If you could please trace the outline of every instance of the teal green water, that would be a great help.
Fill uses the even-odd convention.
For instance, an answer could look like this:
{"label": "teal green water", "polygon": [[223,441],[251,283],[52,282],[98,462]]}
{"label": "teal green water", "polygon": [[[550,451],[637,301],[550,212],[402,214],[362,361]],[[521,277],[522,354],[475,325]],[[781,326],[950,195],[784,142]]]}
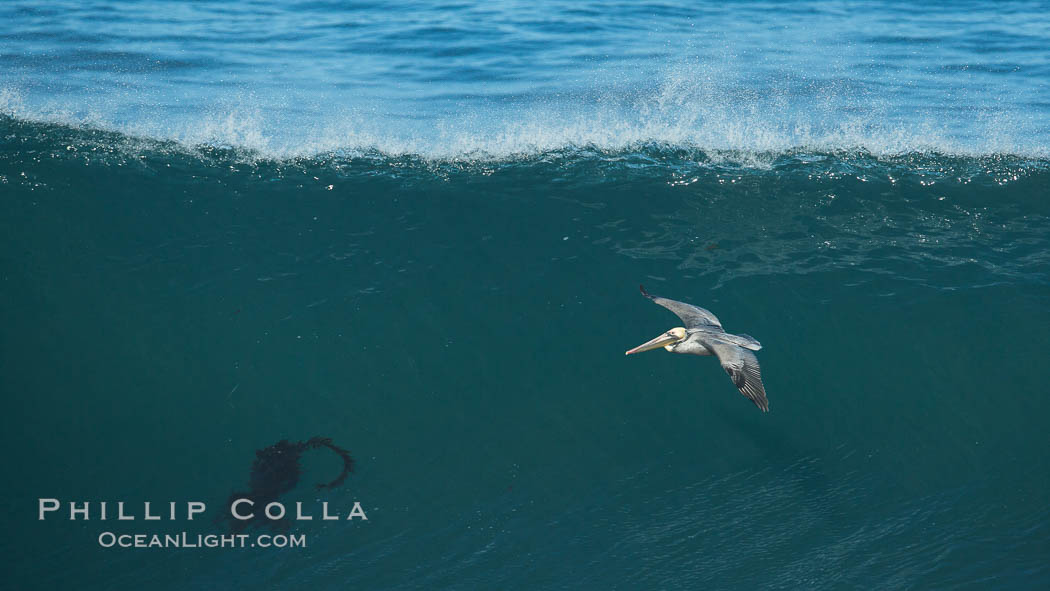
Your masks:
{"label": "teal green water", "polygon": [[[622,151],[576,149],[468,163],[373,155],[274,161],[235,151],[193,150],[116,135],[0,118],[0,366],[4,404],[3,550],[11,589],[364,588],[1038,588],[1050,583],[1050,468],[1047,458],[1050,200],[1050,162],[1012,156],[957,157],[916,153],[880,158],[860,152],[717,153],[640,144]],[[345,514],[355,500],[368,511],[368,521],[295,524],[291,531],[309,534],[308,548],[275,550],[104,550],[95,540],[101,531],[153,531],[137,524],[36,520],[36,500],[208,501],[210,510],[246,483],[253,452],[282,438],[300,440],[329,435],[357,459],[356,471],[342,488],[317,494],[308,485],[334,476],[339,460],[319,452],[307,458],[303,484],[288,500],[328,500]],[[623,352],[679,322],[637,294],[639,282],[656,294],[704,305],[731,331],[756,336],[772,412],[762,414],[737,392],[714,360],[654,352],[625,358]],[[163,522],[155,530],[217,531],[211,523]]]}

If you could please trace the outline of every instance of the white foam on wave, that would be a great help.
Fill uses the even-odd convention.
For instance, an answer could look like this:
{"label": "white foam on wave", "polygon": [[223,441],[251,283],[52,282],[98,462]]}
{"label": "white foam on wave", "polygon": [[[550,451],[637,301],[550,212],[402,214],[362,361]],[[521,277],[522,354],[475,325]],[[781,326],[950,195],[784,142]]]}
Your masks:
{"label": "white foam on wave", "polygon": [[1048,157],[1050,146],[1040,130],[1047,123],[1035,116],[1025,117],[1007,110],[975,106],[904,113],[890,101],[830,86],[811,88],[787,85],[758,92],[733,79],[727,68],[709,69],[692,66],[672,69],[659,85],[643,91],[623,94],[617,89],[495,106],[478,103],[459,110],[409,119],[390,115],[381,105],[340,107],[331,103],[307,105],[243,93],[190,110],[191,115],[135,103],[133,97],[100,97],[95,104],[72,107],[46,100],[31,100],[14,88],[0,88],[0,112],[20,119],[102,129],[135,137],[178,142],[183,147],[214,146],[237,148],[262,157],[283,159],[331,153],[376,153],[441,160],[506,159],[577,148],[616,152],[644,144],[767,155],[796,150],[827,152],[862,150],[877,156],[924,152],[977,156],[995,154]]}

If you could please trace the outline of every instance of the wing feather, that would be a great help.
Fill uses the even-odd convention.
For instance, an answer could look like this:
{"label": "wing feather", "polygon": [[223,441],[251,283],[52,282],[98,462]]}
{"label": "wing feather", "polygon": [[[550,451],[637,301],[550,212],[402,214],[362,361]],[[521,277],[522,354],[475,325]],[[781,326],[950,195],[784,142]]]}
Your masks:
{"label": "wing feather", "polygon": [[708,345],[718,357],[722,366],[742,394],[749,399],[765,413],[770,409],[762,381],[759,363],[755,355],[751,351],[733,344],[717,342]]}
{"label": "wing feather", "polygon": [[722,325],[715,315],[709,311],[703,308],[682,302],[672,300],[649,294],[644,287],[644,285],[640,285],[641,293],[655,303],[666,308],[676,314],[683,321],[685,328],[714,327],[721,331]]}

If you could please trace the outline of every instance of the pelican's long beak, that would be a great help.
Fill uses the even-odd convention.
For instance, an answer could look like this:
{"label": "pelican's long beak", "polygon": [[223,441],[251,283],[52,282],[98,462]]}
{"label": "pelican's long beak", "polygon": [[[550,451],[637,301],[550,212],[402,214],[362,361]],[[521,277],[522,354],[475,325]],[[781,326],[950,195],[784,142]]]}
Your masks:
{"label": "pelican's long beak", "polygon": [[625,355],[629,355],[660,348],[673,343],[677,342],[681,340],[679,336],[669,332],[661,335],[645,343],[625,352]]}

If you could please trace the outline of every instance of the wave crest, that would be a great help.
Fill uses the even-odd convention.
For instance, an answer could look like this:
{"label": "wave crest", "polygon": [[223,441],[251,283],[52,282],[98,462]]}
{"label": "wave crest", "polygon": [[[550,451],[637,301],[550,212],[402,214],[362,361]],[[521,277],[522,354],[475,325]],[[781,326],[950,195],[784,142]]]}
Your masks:
{"label": "wave crest", "polygon": [[0,114],[21,120],[117,132],[128,136],[176,143],[185,148],[204,146],[233,148],[273,159],[303,158],[333,153],[356,155],[371,153],[437,160],[500,160],[527,157],[560,150],[585,149],[608,152],[627,151],[638,145],[656,145],[706,151],[762,154],[801,151],[824,153],[859,151],[881,156],[921,153],[979,156],[1005,154],[1041,158],[1050,157],[1050,149],[1037,129],[1040,122],[1001,111],[970,108],[939,112],[902,114],[872,95],[859,95],[833,86],[798,88],[798,82],[760,92],[732,82],[732,75],[685,68],[648,90],[609,88],[577,96],[531,97],[428,113],[417,118],[382,116],[378,107],[322,107],[298,109],[279,100],[240,96],[200,107],[190,114],[175,117],[161,109],[138,105],[133,119],[121,119],[108,114],[119,109],[99,98],[100,104],[76,107],[42,104],[29,105],[15,88],[0,89]]}

